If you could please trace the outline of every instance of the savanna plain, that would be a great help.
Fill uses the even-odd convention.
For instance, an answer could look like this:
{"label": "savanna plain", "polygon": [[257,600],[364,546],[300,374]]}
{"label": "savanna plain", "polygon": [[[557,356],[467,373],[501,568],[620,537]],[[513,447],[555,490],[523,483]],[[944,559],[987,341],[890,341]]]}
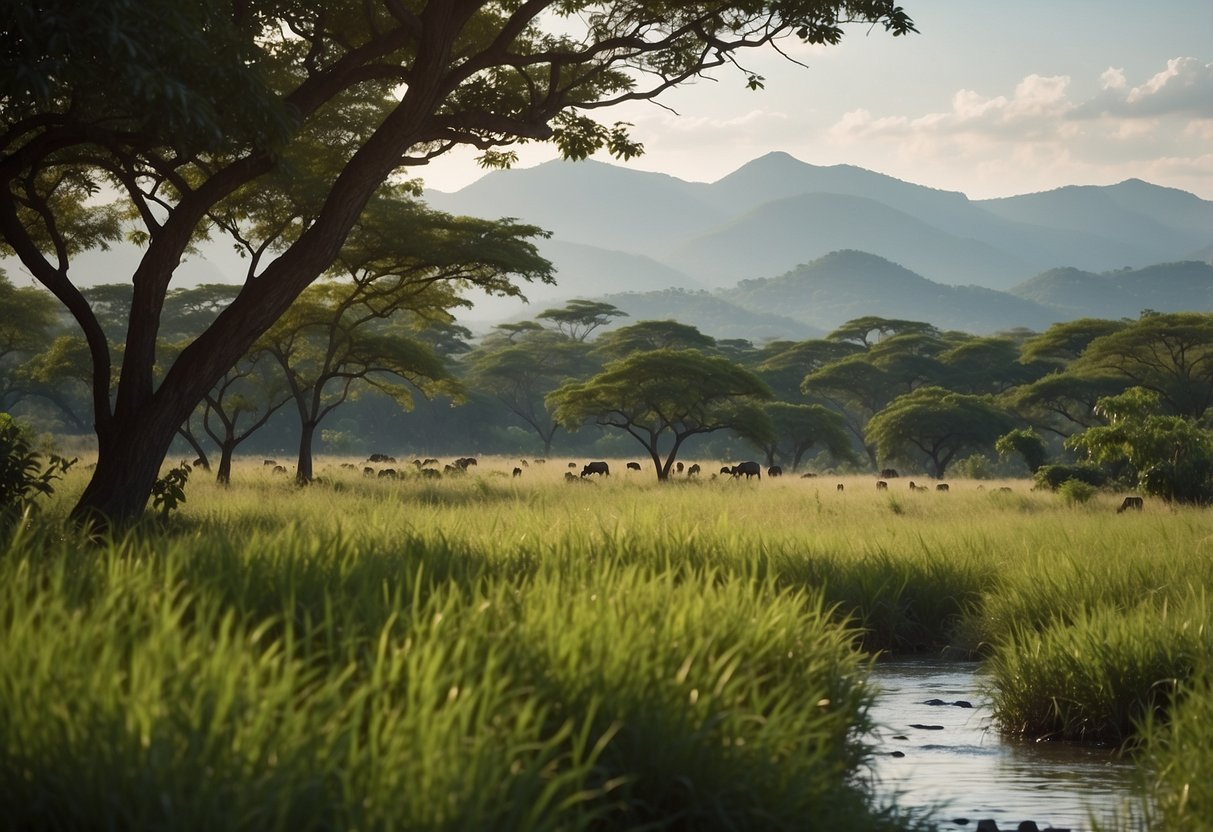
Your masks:
{"label": "savanna plain", "polygon": [[485,459],[461,477],[373,479],[321,459],[318,483],[300,489],[253,460],[240,460],[228,488],[195,471],[184,504],[166,520],[101,539],[87,538],[64,519],[88,474],[73,468],[37,516],[5,530],[0,565],[0,815],[12,829],[561,829],[931,829],[933,818],[881,804],[869,774],[870,670],[883,657],[921,655],[984,663],[999,729],[1014,738],[1103,743],[1133,757],[1141,777],[1139,823],[1160,830],[1213,829],[1213,514],[1146,499],[1144,510],[1116,513],[1122,495],[1102,494],[1081,503],[1016,482],[951,481],[949,493],[910,491],[904,478],[877,492],[874,477],[657,480],[612,460],[612,476],[566,482],[564,459],[510,473],[517,460]]}

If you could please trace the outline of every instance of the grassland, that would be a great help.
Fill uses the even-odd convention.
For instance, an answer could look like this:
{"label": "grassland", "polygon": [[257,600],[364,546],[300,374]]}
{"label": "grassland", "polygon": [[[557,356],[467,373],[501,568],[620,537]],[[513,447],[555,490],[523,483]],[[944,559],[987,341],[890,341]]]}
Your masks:
{"label": "grassland", "polygon": [[1208,815],[1213,758],[1193,752],[1211,724],[1213,517],[1148,501],[1145,511],[1117,515],[1115,494],[1074,506],[1018,483],[953,483],[950,493],[911,493],[903,480],[878,493],[870,478],[656,483],[651,473],[617,473],[594,483],[565,483],[563,461],[531,466],[512,479],[513,460],[485,460],[464,478],[369,480],[328,460],[318,468],[324,482],[301,490],[250,461],[237,466],[232,486],[223,489],[195,474],[186,504],[165,529],[144,528],[99,545],[85,541],[57,520],[85,480],[75,473],[39,522],[10,534],[0,559],[0,815],[23,827],[411,829],[752,828],[904,829],[928,823],[873,804],[864,780],[867,665],[878,652],[943,652],[988,663],[1001,726],[1009,733],[1141,745],[1159,829],[1189,827]]}

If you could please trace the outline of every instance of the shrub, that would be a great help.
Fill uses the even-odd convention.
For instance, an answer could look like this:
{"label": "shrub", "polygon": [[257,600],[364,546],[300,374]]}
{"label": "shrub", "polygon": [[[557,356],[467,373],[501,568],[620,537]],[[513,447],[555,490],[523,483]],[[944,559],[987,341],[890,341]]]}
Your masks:
{"label": "shrub", "polygon": [[41,455],[34,451],[25,430],[8,413],[0,413],[0,522],[33,507],[35,498],[40,495],[46,496],[53,493],[53,483],[75,462],[52,454],[44,466],[41,460]]}
{"label": "shrub", "polygon": [[1067,506],[1086,503],[1098,492],[1095,486],[1077,479],[1070,479],[1061,484],[1057,490]]}
{"label": "shrub", "polygon": [[1056,464],[1043,466],[1037,470],[1034,476],[1035,488],[1056,491],[1064,482],[1075,481],[1098,487],[1104,485],[1107,480],[1107,476],[1100,468],[1085,464]]}

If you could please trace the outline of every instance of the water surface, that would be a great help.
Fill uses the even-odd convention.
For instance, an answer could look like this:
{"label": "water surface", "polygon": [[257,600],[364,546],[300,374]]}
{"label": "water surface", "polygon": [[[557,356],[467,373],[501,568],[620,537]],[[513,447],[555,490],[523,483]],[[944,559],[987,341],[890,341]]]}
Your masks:
{"label": "water surface", "polygon": [[[873,710],[877,755],[874,767],[879,792],[886,797],[896,793],[898,804],[908,807],[940,807],[931,814],[944,830],[974,830],[979,819],[994,819],[1001,829],[1014,829],[1023,820],[1033,820],[1043,829],[1050,826],[1090,831],[1092,817],[1105,820],[1116,810],[1128,815],[1134,800],[1134,764],[1106,749],[1067,743],[1010,741],[1001,737],[993,725],[991,704],[984,692],[976,663],[908,661],[877,664],[872,680],[882,691]],[[943,700],[947,705],[924,704],[930,700]],[[972,707],[956,706],[957,701],[970,703]]]}

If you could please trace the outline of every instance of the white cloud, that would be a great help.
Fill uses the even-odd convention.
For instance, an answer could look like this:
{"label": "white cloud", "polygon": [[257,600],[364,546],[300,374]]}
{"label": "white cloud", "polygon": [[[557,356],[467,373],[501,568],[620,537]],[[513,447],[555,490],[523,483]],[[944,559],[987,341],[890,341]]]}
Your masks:
{"label": "white cloud", "polygon": [[885,115],[858,108],[845,113],[827,130],[828,141],[851,154],[883,157],[886,172],[891,164],[941,172],[949,186],[972,193],[965,176],[992,184],[1001,177],[1021,193],[1027,186],[1048,187],[1077,182],[1080,174],[1095,182],[1156,175],[1161,183],[1213,196],[1213,156],[1207,151],[1213,135],[1213,65],[1190,58],[1174,58],[1158,73],[1132,83],[1123,69],[1109,68],[1097,77],[1101,88],[1086,98],[1075,96],[1071,77],[1032,74],[1023,78],[1008,94],[991,95],[965,88],[954,93],[948,110],[919,114]]}

